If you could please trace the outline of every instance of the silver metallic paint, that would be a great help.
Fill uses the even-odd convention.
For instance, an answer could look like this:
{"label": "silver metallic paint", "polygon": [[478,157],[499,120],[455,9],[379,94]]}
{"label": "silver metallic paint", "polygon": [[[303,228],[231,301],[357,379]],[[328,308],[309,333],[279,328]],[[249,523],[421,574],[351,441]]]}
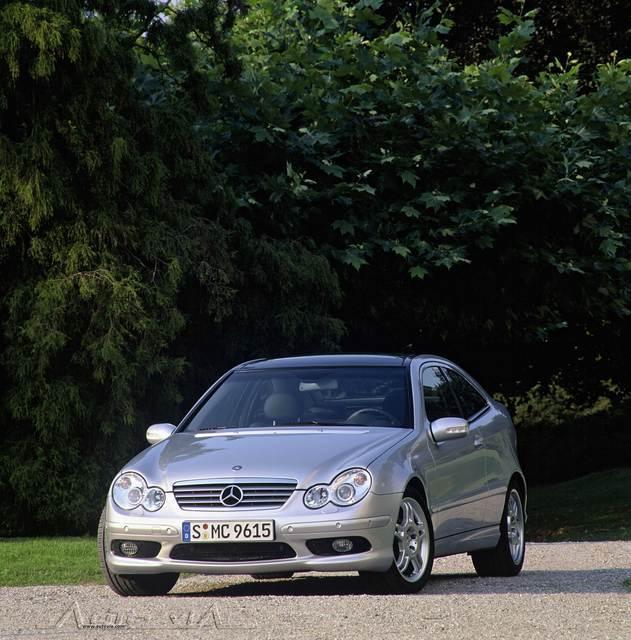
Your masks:
{"label": "silver metallic paint", "polygon": [[[413,429],[383,427],[261,428],[199,433],[176,432],[167,439],[152,446],[131,460],[122,471],[134,471],[143,475],[149,485],[161,486],[167,493],[165,506],[153,514],[138,508],[129,513],[115,506],[109,493],[106,506],[105,544],[108,550],[113,538],[156,540],[163,545],[156,559],[121,558],[107,551],[106,560],[112,573],[160,573],[169,571],[207,573],[257,573],[291,571],[387,570],[393,559],[392,540],[400,503],[407,487],[413,482],[426,496],[434,530],[436,556],[494,547],[499,539],[499,524],[509,483],[515,474],[526,484],[517,459],[514,428],[506,408],[492,399],[467,373],[449,361],[433,356],[418,356],[409,363],[414,417]],[[277,540],[290,544],[297,552],[297,558],[243,563],[178,562],[169,558],[170,549],[181,541],[180,530],[183,520],[275,519]],[[424,413],[420,379],[422,368],[430,363],[453,368],[467,378],[487,400],[489,407],[469,422],[470,433],[460,439],[436,443]],[[298,488],[284,506],[272,509],[226,508],[201,512],[180,509],[172,494],[173,483],[223,478],[236,482],[247,476],[285,478],[298,481]],[[316,511],[303,506],[304,491],[315,483],[329,483],[337,474],[351,467],[367,467],[374,481],[368,495],[357,504],[346,508],[329,504]],[[332,537],[349,533],[369,539],[371,551],[334,557],[313,556],[304,543],[312,537]],[[190,414],[230,372],[225,373],[186,415]]]}

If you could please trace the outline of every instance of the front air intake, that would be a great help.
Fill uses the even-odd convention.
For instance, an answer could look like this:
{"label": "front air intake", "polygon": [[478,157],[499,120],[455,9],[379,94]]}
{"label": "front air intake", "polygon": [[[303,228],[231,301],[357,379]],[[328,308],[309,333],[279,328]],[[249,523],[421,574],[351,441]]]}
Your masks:
{"label": "front air intake", "polygon": [[188,543],[175,545],[171,551],[170,558],[177,560],[207,562],[251,562],[294,558],[297,554],[288,544],[280,542],[240,542],[236,543]]}

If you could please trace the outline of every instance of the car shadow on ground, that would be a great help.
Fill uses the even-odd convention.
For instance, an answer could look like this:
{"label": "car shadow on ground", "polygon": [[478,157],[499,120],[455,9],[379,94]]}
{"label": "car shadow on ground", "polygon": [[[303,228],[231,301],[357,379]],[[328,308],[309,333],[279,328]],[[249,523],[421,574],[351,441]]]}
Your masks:
{"label": "car shadow on ground", "polygon": [[[525,570],[519,576],[508,578],[481,578],[473,573],[438,573],[433,575],[419,595],[478,594],[554,594],[577,593],[627,593],[622,581],[631,577],[631,569],[609,568],[565,571],[547,570]],[[314,576],[308,575],[289,579],[257,580],[253,581],[248,578],[242,582],[229,584],[213,584],[213,578],[209,576],[207,585],[197,579],[189,585],[185,582],[178,585],[178,591],[171,597],[189,597],[196,596],[219,597],[298,596],[329,596],[379,594],[357,576]]]}

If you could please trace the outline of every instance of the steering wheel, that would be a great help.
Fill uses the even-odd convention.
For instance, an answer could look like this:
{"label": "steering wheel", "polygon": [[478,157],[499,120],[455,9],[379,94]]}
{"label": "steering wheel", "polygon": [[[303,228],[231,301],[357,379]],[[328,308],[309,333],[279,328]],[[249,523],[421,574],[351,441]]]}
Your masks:
{"label": "steering wheel", "polygon": [[397,419],[391,414],[382,409],[376,408],[372,408],[368,407],[368,408],[359,409],[346,418],[345,422],[350,423],[354,419],[360,416],[365,415],[373,415],[380,416],[387,419],[391,424],[397,423]]}

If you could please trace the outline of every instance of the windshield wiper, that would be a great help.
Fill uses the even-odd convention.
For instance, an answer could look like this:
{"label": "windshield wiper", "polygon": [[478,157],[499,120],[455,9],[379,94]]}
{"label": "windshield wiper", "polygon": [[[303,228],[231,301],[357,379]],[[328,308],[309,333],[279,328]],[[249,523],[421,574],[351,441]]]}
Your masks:
{"label": "windshield wiper", "polygon": [[296,426],[349,426],[349,423],[345,422],[328,421],[308,420],[297,422],[284,422],[279,424],[271,425],[275,427]]}

